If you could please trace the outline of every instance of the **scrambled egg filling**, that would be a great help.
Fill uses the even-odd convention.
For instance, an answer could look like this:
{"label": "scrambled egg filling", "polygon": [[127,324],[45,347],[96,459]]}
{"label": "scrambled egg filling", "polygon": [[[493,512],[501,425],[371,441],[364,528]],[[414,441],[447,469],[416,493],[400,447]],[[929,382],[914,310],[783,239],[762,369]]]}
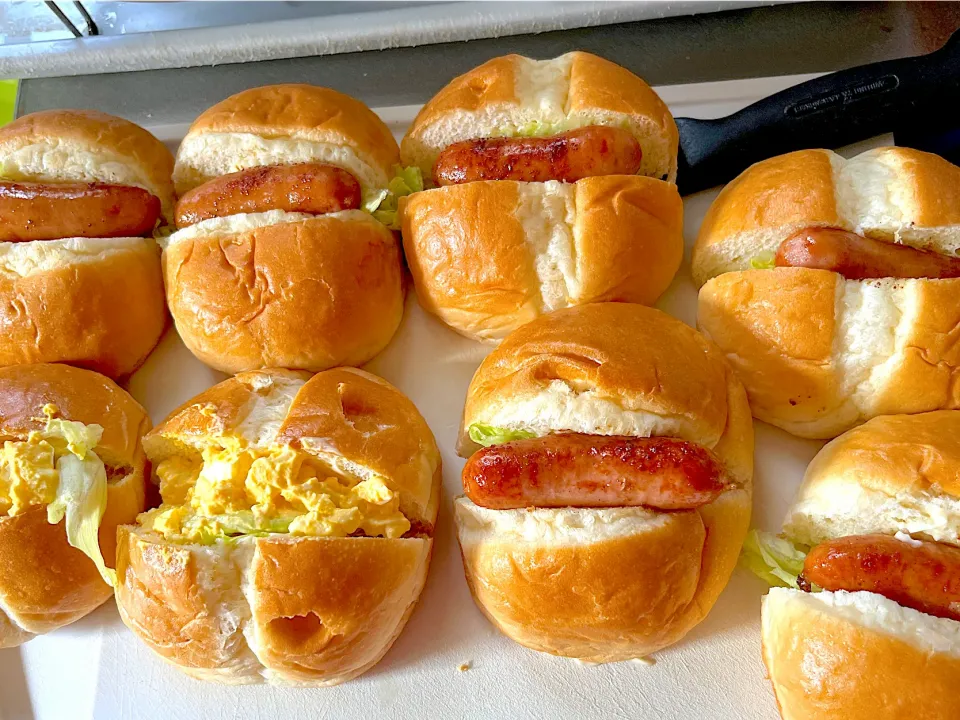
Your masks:
{"label": "scrambled egg filling", "polygon": [[58,411],[54,405],[46,405],[43,409],[46,421],[44,429],[30,432],[25,441],[7,440],[0,451],[0,515],[15,516],[33,507],[49,505],[56,497],[60,479],[57,462],[69,454],[83,459],[95,448],[102,434],[102,428],[97,425],[87,425],[54,417]]}
{"label": "scrambled egg filling", "polygon": [[222,446],[203,448],[202,458],[172,457],[159,463],[156,468],[163,503],[160,507],[142,514],[139,518],[142,525],[172,540],[207,543],[226,537],[251,534],[286,533],[299,536],[344,537],[359,532],[369,536],[400,537],[410,529],[410,523],[399,510],[399,497],[379,476],[353,482],[332,476],[307,456],[288,447],[256,448],[226,437]]}

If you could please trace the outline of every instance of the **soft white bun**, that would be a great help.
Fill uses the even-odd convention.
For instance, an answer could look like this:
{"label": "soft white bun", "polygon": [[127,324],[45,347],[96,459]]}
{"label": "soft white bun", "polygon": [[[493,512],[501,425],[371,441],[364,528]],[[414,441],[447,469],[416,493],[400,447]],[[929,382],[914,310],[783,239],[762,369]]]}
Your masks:
{"label": "soft white bun", "polygon": [[172,456],[191,455],[227,436],[261,447],[288,446],[307,453],[329,466],[332,473],[363,479],[376,474],[401,495],[400,508],[414,526],[406,538],[249,536],[208,546],[170,542],[140,526],[125,526],[119,531],[117,601],[122,620],[157,654],[193,677],[232,684],[263,682],[314,686],[331,685],[351,679],[374,665],[392,645],[411,613],[426,578],[439,499],[441,471],[439,452],[428,426],[411,401],[385,381],[361,370],[339,368],[315,375],[279,370],[245,373],[218,384],[177,409],[143,441],[153,464]]}
{"label": "soft white bun", "polygon": [[194,121],[179,147],[173,177],[178,195],[218,176],[257,166],[317,162],[335,165],[351,173],[360,183],[365,192],[385,188],[399,159],[398,147],[388,127],[361,101],[330,89],[304,84],[281,84],[250,89],[234,95],[209,108]]}
{"label": "soft white bun", "polygon": [[523,183],[508,181],[475,182],[429,190],[401,200],[404,249],[421,305],[460,333],[480,340],[499,340],[523,324],[549,311],[593,302],[618,301],[651,304],[669,287],[683,257],[682,204],[675,185],[639,176],[608,176],[583,179],[576,183]]}
{"label": "soft white bun", "polygon": [[758,162],[725,186],[703,219],[691,261],[694,279],[699,286],[721,273],[751,268],[750,260],[762,255],[771,256],[782,241],[799,230],[811,227],[833,227],[875,238],[956,256],[960,247],[960,168],[935,155],[903,147],[880,147],[846,159],[829,150],[802,150]]}
{"label": "soft white bun", "polygon": [[439,153],[449,145],[464,140],[518,134],[535,125],[552,134],[590,125],[623,127],[631,131],[640,143],[643,156],[639,174],[672,182],[676,179],[678,132],[673,117],[659,96],[641,79],[626,69],[600,57],[584,52],[572,52],[550,60],[535,60],[518,55],[509,55],[493,59],[450,82],[422,108],[400,144],[404,164],[419,166],[425,179],[432,178],[432,169]]}
{"label": "soft white bun", "polygon": [[367,213],[357,210],[314,216],[275,210],[263,213],[236,215],[203,221],[171,235],[162,255],[168,305],[183,343],[202,361],[221,371],[233,373],[266,367],[281,367],[319,371],[337,365],[362,365],[383,349],[396,331],[403,313],[404,288],[399,243],[393,233]]}
{"label": "soft white bun", "polygon": [[910,717],[932,720],[949,720],[960,717],[960,695],[955,691],[960,684],[960,623],[927,615],[899,605],[879,595],[868,593],[825,592],[809,593],[775,587],[763,600],[761,618],[763,654],[783,720],[897,720]]}
{"label": "soft white bun", "polygon": [[657,513],[641,508],[488,510],[463,499],[456,503],[456,518],[468,583],[481,610],[510,638],[533,649],[595,662],[608,662],[641,657],[678,641],[707,614],[732,573],[750,518],[753,430],[743,389],[717,351],[691,328],[659,311],[633,304],[603,303],[554,312],[516,330],[481,364],[468,390],[459,450],[465,456],[477,449],[466,432],[476,422],[543,433],[568,429],[591,434],[668,435],[703,444],[716,454],[738,486],[696,511]]}
{"label": "soft white bun", "polygon": [[159,340],[167,322],[162,279],[157,246],[151,238],[69,238],[60,240],[0,244],[0,366],[49,362],[63,362],[88,368],[114,378],[126,377],[139,367]]}
{"label": "soft white bun", "polygon": [[165,145],[142,127],[121,118],[90,110],[47,110],[26,115],[0,128],[0,178],[30,182],[97,182],[139,187],[160,198],[164,217],[172,225],[174,201],[172,180],[173,157]]}
{"label": "soft white bun", "polygon": [[[117,525],[130,522],[144,509],[146,458],[139,439],[151,426],[145,411],[132,397],[105,376],[89,371],[55,363],[0,368],[0,441],[25,440],[30,433],[44,428],[43,406],[53,403],[63,419],[100,425],[104,430],[96,451],[108,471],[107,504],[99,529],[99,543],[106,565],[114,567]],[[47,521],[46,506],[36,506],[14,516],[0,515],[0,648],[17,646],[35,636],[63,627],[90,613],[113,595],[91,559],[68,544],[63,520],[54,526]]]}
{"label": "soft white bun", "polygon": [[809,465],[802,484],[784,522],[783,532],[793,540],[811,546],[831,538],[874,533],[893,534],[902,533],[960,546],[960,411],[938,411],[921,414],[877,417],[829,442]]}

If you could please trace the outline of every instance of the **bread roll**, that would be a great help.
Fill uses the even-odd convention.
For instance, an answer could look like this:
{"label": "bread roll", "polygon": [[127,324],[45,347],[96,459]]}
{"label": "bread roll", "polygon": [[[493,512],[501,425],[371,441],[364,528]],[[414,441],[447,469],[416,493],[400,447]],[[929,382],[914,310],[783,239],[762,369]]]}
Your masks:
{"label": "bread roll", "polygon": [[743,389],[717,351],[692,329],[658,311],[631,304],[604,303],[554,312],[516,330],[480,365],[467,393],[459,449],[464,457],[478,448],[468,435],[469,426],[480,423],[542,435],[560,430],[600,435],[669,436],[695,442],[711,450],[722,462],[735,485],[713,502],[696,510],[663,513],[640,507],[489,510],[461,498],[454,506],[468,584],[481,610],[509,637],[534,649],[593,662],[607,662],[642,657],[678,641],[707,614],[732,573],[749,522],[753,460],[753,430]]}
{"label": "bread roll", "polygon": [[[411,402],[387,382],[359,370],[343,368],[323,372],[310,379],[308,374],[279,370],[244,373],[213,387],[179,408],[143,440],[155,469],[167,461],[195,463],[201,454],[219,448],[255,448],[263,456],[288,457],[291,452],[325,468],[327,473],[353,482],[380,477],[399,497],[399,509],[410,522],[410,531],[398,538],[325,536],[279,533],[240,534],[203,543],[166,535],[154,526],[130,525],[119,532],[117,601],[123,621],[158,655],[192,676],[232,684],[262,682],[316,686],[337,684],[363,673],[383,656],[401,631],[423,587],[430,556],[440,488],[440,456],[430,430]],[[171,499],[168,487],[161,486],[165,507]],[[286,493],[304,489],[292,485]]]}
{"label": "bread roll", "polygon": [[479,340],[499,340],[523,324],[549,311],[593,302],[618,301],[652,304],[669,287],[683,257],[682,204],[675,185],[637,176],[602,176],[583,179],[574,184],[501,181],[474,182],[425,191],[401,200],[404,248],[421,305],[460,333]]}
{"label": "bread roll", "polygon": [[[103,427],[103,433],[95,451],[107,470],[107,505],[99,527],[99,545],[107,566],[114,567],[117,525],[132,521],[144,507],[144,478],[146,461],[139,439],[151,426],[145,411],[124,391],[107,378],[92,372],[63,365],[42,364],[0,368],[0,437],[5,444],[26,440],[31,433],[45,430],[44,406],[55,405],[59,418]],[[63,520],[55,525],[49,524],[45,505],[34,505],[14,514],[0,512],[0,647],[10,647],[70,623],[89,613],[113,595],[91,559],[68,543]],[[15,467],[0,459],[0,507],[10,489],[7,483]],[[15,469],[22,474],[29,469],[21,467]]]}
{"label": "bread roll", "polygon": [[624,127],[640,141],[642,152],[641,175],[674,182],[677,168],[678,132],[673,118],[665,104],[645,82],[628,70],[600,57],[584,52],[572,52],[550,60],[535,60],[518,55],[509,55],[493,59],[450,82],[422,108],[402,141],[401,154],[404,164],[419,166],[425,179],[432,177],[433,166],[440,152],[453,143],[478,138],[522,135],[549,136],[572,129],[592,125]]}
{"label": "bread roll", "polygon": [[921,412],[960,407],[960,399],[951,377],[960,360],[950,336],[959,321],[959,280],[906,279],[848,280],[833,272],[800,268],[750,269],[751,265],[769,263],[781,240],[806,227],[833,227],[954,256],[960,244],[960,169],[933,155],[905,148],[879,148],[847,160],[827,150],[808,150],[777,157],[752,166],[722,191],[704,219],[693,255],[693,277],[701,285],[697,325],[721,348],[743,381],[756,417],[802,437],[830,438],[876,415]]}

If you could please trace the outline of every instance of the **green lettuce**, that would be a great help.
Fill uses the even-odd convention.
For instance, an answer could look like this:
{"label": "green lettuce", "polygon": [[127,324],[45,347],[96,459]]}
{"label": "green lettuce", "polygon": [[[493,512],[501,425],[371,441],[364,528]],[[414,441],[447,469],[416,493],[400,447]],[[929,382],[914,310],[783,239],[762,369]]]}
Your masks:
{"label": "green lettuce", "polygon": [[752,269],[760,270],[771,269],[775,268],[775,254],[769,251],[765,251],[750,259],[750,265]]}
{"label": "green lettuce", "polygon": [[93,451],[86,451],[82,457],[72,454],[63,455],[58,461],[59,483],[55,499],[47,507],[47,519],[50,524],[57,524],[66,517],[66,532],[68,543],[88,556],[95,564],[105,582],[112,587],[116,585],[116,572],[106,566],[99,545],[98,531],[107,503],[107,477],[103,463]]}
{"label": "green lettuce", "polygon": [[485,447],[496,445],[516,440],[536,437],[535,433],[528,431],[496,427],[487,424],[479,423],[474,423],[468,429],[468,435],[474,442]]}
{"label": "green lettuce", "polygon": [[802,572],[807,550],[787,540],[769,533],[752,529],[745,540],[740,558],[741,564],[772,586],[779,586],[797,588],[797,578]]}
{"label": "green lettuce", "polygon": [[199,544],[210,545],[219,540],[228,540],[247,535],[260,537],[277,533],[287,533],[293,517],[282,518],[284,517],[257,520],[251,511],[243,511],[227,515],[219,515],[208,518],[220,526],[216,532],[206,526],[200,530]]}
{"label": "green lettuce", "polygon": [[372,214],[374,218],[393,230],[399,230],[398,209],[400,198],[423,190],[423,184],[422,173],[418,167],[402,167],[398,165],[394,167],[394,176],[388,184],[387,189],[382,190],[367,198],[363,204],[364,210]]}

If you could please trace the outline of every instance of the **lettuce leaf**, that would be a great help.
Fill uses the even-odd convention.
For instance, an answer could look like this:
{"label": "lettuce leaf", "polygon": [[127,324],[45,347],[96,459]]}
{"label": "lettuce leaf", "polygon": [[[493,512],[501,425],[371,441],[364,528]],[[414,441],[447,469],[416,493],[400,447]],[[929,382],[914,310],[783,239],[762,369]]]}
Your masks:
{"label": "lettuce leaf", "polygon": [[293,517],[282,517],[257,520],[251,511],[243,511],[228,515],[217,515],[206,519],[218,528],[214,529],[206,525],[200,529],[199,544],[210,545],[219,540],[229,540],[237,537],[250,535],[260,537],[277,533],[288,533]]}
{"label": "lettuce leaf", "polygon": [[769,251],[765,251],[750,259],[750,265],[752,269],[760,270],[769,269],[773,269],[775,266],[775,254]]}
{"label": "lettuce leaf", "polygon": [[487,447],[512,441],[517,440],[536,437],[535,433],[528,431],[496,427],[487,424],[479,423],[474,423],[468,429],[468,434],[471,439],[478,444]]}
{"label": "lettuce leaf", "polygon": [[397,165],[393,168],[394,176],[388,184],[387,189],[380,191],[366,199],[363,204],[363,209],[372,214],[374,218],[393,230],[399,230],[398,212],[399,198],[423,190],[423,184],[422,173],[418,167],[402,167]]}
{"label": "lettuce leaf", "polygon": [[807,550],[787,540],[769,533],[752,529],[747,535],[740,558],[741,564],[772,586],[797,588],[797,578],[802,572]]}
{"label": "lettuce leaf", "polygon": [[65,455],[58,460],[59,483],[55,499],[47,507],[47,519],[50,524],[57,524],[65,518],[68,543],[88,556],[96,565],[105,582],[112,587],[116,585],[116,572],[106,566],[99,545],[98,531],[107,503],[107,475],[103,464],[93,451],[86,451],[84,459],[72,454]]}

